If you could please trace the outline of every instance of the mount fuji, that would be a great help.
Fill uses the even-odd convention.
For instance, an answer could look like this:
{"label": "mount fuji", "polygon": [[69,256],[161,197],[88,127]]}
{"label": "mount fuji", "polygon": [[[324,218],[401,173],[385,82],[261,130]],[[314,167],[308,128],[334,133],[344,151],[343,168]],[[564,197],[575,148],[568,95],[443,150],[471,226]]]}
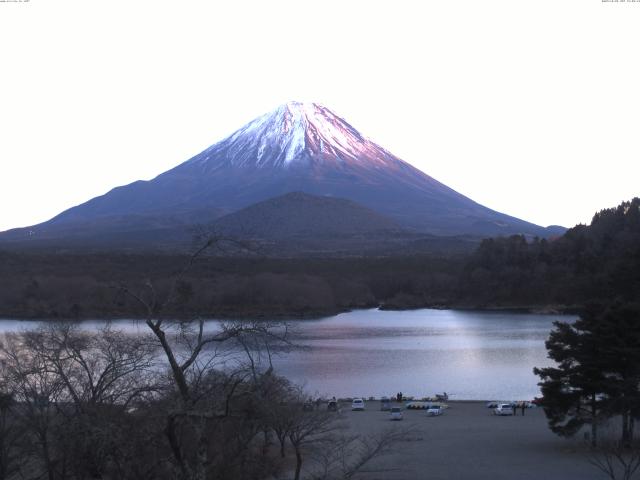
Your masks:
{"label": "mount fuji", "polygon": [[61,243],[72,239],[78,244],[136,242],[141,245],[179,241],[191,224],[211,224],[217,219],[268,199],[295,192],[326,198],[345,199],[385,218],[407,232],[444,236],[462,235],[487,236],[518,234],[546,237],[564,232],[561,227],[545,228],[487,208],[444,185],[366,138],[347,122],[323,106],[313,103],[289,102],[250,122],[227,138],[213,145],[187,161],[149,181],[139,181],[115,188],[109,192],[63,212],[47,222],[27,228],[11,230],[0,235],[0,240],[33,242],[43,240]]}

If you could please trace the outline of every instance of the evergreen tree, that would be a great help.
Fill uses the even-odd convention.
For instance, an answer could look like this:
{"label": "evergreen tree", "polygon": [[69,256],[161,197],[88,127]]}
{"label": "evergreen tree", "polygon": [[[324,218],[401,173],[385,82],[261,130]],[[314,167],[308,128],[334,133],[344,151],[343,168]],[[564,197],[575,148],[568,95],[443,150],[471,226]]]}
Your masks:
{"label": "evergreen tree", "polygon": [[619,304],[600,311],[589,311],[584,315],[594,326],[594,332],[597,336],[601,345],[599,359],[606,379],[607,411],[609,416],[619,415],[622,421],[622,443],[626,446],[630,445],[633,439],[633,432],[634,420],[640,416],[640,306],[633,304]]}
{"label": "evergreen tree", "polygon": [[543,396],[542,404],[551,430],[560,436],[572,436],[586,425],[591,425],[591,442],[595,447],[597,440],[597,427],[605,408],[604,396],[606,380],[599,363],[599,341],[591,330],[592,324],[580,319],[573,324],[554,322],[555,327],[546,343],[549,357],[557,363],[558,367],[534,368],[534,373],[541,378],[540,386]]}
{"label": "evergreen tree", "polygon": [[591,425],[592,445],[596,444],[598,423],[618,415],[622,420],[622,441],[626,446],[632,442],[634,419],[640,417],[640,309],[637,305],[625,304],[605,307],[593,305],[587,308],[578,321],[572,324],[557,322],[546,343],[550,358],[557,363],[557,367],[535,368],[533,372],[541,377],[540,385],[543,395],[543,405],[552,431],[562,436],[572,436],[585,425]]}

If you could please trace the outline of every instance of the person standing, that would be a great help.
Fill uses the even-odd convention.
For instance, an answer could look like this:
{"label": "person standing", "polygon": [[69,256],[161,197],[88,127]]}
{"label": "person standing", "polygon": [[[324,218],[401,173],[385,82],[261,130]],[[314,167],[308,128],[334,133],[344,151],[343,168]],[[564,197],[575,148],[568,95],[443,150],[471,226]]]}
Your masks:
{"label": "person standing", "polygon": [[521,402],[521,412],[522,416],[525,416],[526,402],[522,401],[524,402]]}

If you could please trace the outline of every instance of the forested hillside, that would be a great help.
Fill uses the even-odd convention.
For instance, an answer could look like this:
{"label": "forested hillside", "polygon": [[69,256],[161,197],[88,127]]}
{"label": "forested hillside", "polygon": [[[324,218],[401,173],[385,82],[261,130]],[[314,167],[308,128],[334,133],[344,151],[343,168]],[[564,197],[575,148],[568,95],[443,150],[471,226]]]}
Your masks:
{"label": "forested hillside", "polygon": [[[189,317],[194,315],[209,316],[300,316],[330,314],[354,308],[374,307],[387,300],[396,298],[405,303],[405,297],[414,305],[446,302],[455,286],[462,260],[413,256],[406,257],[316,259],[246,258],[203,257],[199,259],[179,283],[180,301],[163,313],[169,316]],[[145,314],[134,301],[119,294],[120,287],[125,285],[139,292],[149,293],[148,279],[160,296],[170,288],[172,281],[189,259],[182,256],[152,255],[47,255],[0,253],[0,318],[36,318],[59,317],[86,318],[129,317]]]}
{"label": "forested hillside", "polygon": [[[285,258],[204,256],[198,260],[179,283],[180,301],[162,314],[169,316],[188,317],[196,315],[238,317],[313,316],[366,307],[400,308],[437,307],[545,309],[577,310],[590,300],[631,300],[640,296],[640,199],[636,198],[617,207],[598,212],[589,226],[579,225],[553,240],[531,240],[518,236],[484,240],[473,254],[452,256],[402,255],[379,257],[329,258]],[[6,318],[99,318],[140,316],[144,314],[135,303],[119,294],[123,285],[148,294],[149,280],[157,292],[166,291],[189,259],[181,255],[60,254],[0,252],[0,316]]]}
{"label": "forested hillside", "polygon": [[468,261],[461,279],[457,297],[459,301],[481,305],[581,305],[590,300],[630,300],[640,295],[640,198],[635,198],[614,208],[603,210],[597,213],[589,226],[579,225],[567,231],[563,236],[551,241],[537,239],[530,243],[520,236],[485,240]]}

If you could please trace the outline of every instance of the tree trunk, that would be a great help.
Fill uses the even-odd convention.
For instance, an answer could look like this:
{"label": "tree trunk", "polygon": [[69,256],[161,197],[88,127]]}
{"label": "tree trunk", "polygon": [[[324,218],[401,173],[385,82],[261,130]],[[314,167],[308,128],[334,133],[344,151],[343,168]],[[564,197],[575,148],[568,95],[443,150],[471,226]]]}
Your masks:
{"label": "tree trunk", "polygon": [[302,455],[300,449],[296,446],[295,445],[296,461],[296,467],[294,480],[299,480],[300,478],[301,469],[302,463]]}
{"label": "tree trunk", "polygon": [[286,438],[287,440],[286,434],[281,434],[277,431],[276,430],[276,435],[278,439],[280,446],[280,454],[281,458],[285,458],[285,448]]}
{"label": "tree trunk", "polygon": [[49,480],[55,480],[55,473],[52,460],[51,461],[50,455],[48,441],[46,437],[46,431],[44,434],[40,434],[41,438],[42,453],[45,466],[47,471],[47,475]]}
{"label": "tree trunk", "polygon": [[592,396],[591,409],[591,445],[594,449],[597,445],[597,411],[596,396],[594,395]]}
{"label": "tree trunk", "polygon": [[159,327],[154,324],[152,320],[148,319],[146,323],[158,339],[169,363],[175,381],[183,401],[186,405],[190,398],[189,389],[183,369],[180,366],[169,343],[166,338],[165,332]]}
{"label": "tree trunk", "polygon": [[624,411],[621,416],[622,420],[622,444],[624,448],[630,448],[630,416],[628,412]]}
{"label": "tree trunk", "polygon": [[271,442],[270,436],[270,432],[266,429],[264,429],[263,432],[263,442],[262,455],[266,457],[269,453]]}
{"label": "tree trunk", "polygon": [[177,479],[187,479],[188,477],[187,468],[177,436],[176,427],[176,418],[170,414],[167,418],[167,423],[164,431],[171,449],[175,462],[173,469],[173,477]]}
{"label": "tree trunk", "polygon": [[197,434],[198,444],[197,443],[196,462],[194,480],[206,480],[206,475],[208,460],[208,441],[206,427],[206,418],[197,418],[194,423],[194,429]]}

